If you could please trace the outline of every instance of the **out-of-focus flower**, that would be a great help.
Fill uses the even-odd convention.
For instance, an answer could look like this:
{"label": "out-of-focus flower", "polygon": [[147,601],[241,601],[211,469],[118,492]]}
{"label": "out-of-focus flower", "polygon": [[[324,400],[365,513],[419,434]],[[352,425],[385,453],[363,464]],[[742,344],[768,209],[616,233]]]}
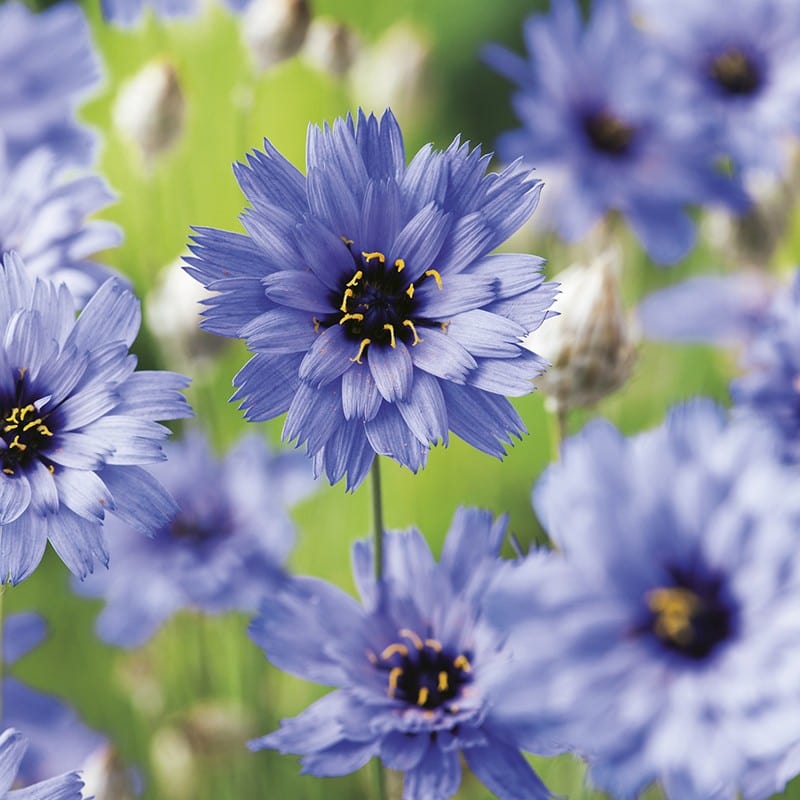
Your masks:
{"label": "out-of-focus flower", "polygon": [[136,772],[125,765],[116,749],[107,742],[94,750],[82,764],[81,772],[85,785],[85,795],[93,800],[134,800],[140,793]]}
{"label": "out-of-focus flower", "polygon": [[214,457],[205,438],[196,432],[182,441],[165,446],[167,461],[152,466],[148,473],[171,493],[179,509],[172,519],[162,523],[151,538],[144,537],[124,521],[107,520],[110,568],[74,585],[77,591],[106,599],[106,606],[98,618],[97,629],[102,639],[128,648],[142,643],[178,609],[192,608],[214,613],[232,610],[256,612],[260,599],[273,583],[282,579],[282,566],[293,543],[293,526],[287,514],[288,505],[306,494],[313,486],[301,454],[274,454],[256,434],[244,439],[222,460]]}
{"label": "out-of-focus flower", "polygon": [[78,123],[75,118],[75,110],[80,100],[98,85],[100,77],[100,68],[83,11],[77,3],[60,3],[36,15],[16,0],[0,4],[0,29],[3,33],[0,43],[0,74],[5,75],[0,87],[0,131],[12,163],[31,150],[43,146],[50,148],[61,159],[84,162],[88,161],[92,151],[93,135]]}
{"label": "out-of-focus flower", "polygon": [[333,484],[346,475],[350,490],[363,481],[376,453],[393,458],[415,472],[424,465],[431,444],[448,441],[448,429],[485,453],[501,457],[512,436],[524,432],[523,422],[503,395],[527,394],[545,362],[519,343],[546,318],[556,287],[542,282],[541,259],[530,255],[488,255],[534,211],[542,184],[519,166],[486,175],[487,157],[457,139],[444,153],[425,146],[406,168],[402,136],[394,116],[388,111],[379,122],[374,116],[336,121],[332,128],[309,128],[307,178],[284,159],[269,142],[234,169],[252,207],[241,217],[249,236],[198,227],[188,260],[190,274],[219,294],[209,300],[203,327],[217,334],[244,338],[255,355],[233,380],[249,421],[267,420],[288,411],[282,437],[306,445],[317,475],[324,471]]}
{"label": "out-of-focus flower", "polygon": [[66,283],[79,305],[83,304],[113,271],[90,259],[96,252],[118,245],[122,238],[120,228],[110,223],[97,220],[87,221],[86,217],[106,206],[114,197],[100,176],[88,175],[65,180],[63,165],[55,153],[46,148],[35,149],[15,162],[6,161],[0,144],[0,252],[16,251],[32,274]]}
{"label": "out-of-focus flower", "polygon": [[345,23],[325,18],[314,18],[310,25],[303,48],[303,56],[313,67],[337,77],[343,77],[354,63],[362,46],[360,38],[356,32]]}
{"label": "out-of-focus flower", "polygon": [[416,28],[406,23],[398,23],[389,28],[377,42],[360,50],[350,72],[351,90],[356,103],[368,110],[390,108],[403,120],[413,119],[425,108],[430,98],[432,81],[430,45]]}
{"label": "out-of-focus flower", "polygon": [[[198,0],[101,0],[102,11],[106,20],[121,27],[127,28],[133,26],[140,20],[145,8],[150,8],[157,17],[169,20],[194,16],[199,12],[204,4]],[[226,7],[235,12],[239,12],[246,8],[252,0],[224,0]]]}
{"label": "out-of-focus flower", "polygon": [[668,76],[673,81],[685,80],[691,91],[693,112],[716,125],[720,153],[729,156],[737,170],[746,171],[753,167],[781,170],[786,166],[789,142],[800,133],[800,17],[795,0],[733,0],[724,4],[702,3],[686,0],[665,4],[659,0],[635,0],[632,4],[643,22],[673,57]]}
{"label": "out-of-focus flower", "polygon": [[533,554],[498,577],[487,599],[489,618],[508,627],[514,658],[507,675],[507,693],[495,703],[494,713],[521,736],[541,737],[543,728],[588,758],[592,780],[615,797],[635,798],[652,780],[661,780],[669,797],[678,800],[733,800],[748,781],[753,762],[783,755],[798,738],[798,690],[800,558],[797,542],[800,508],[795,476],[775,459],[776,443],[755,424],[726,424],[721,409],[703,400],[672,411],[663,427],[627,440],[609,424],[599,420],[565,443],[561,461],[549,468],[533,493],[536,511],[561,553]]}
{"label": "out-of-focus flower", "polygon": [[31,277],[16,254],[7,254],[0,272],[0,329],[4,332],[0,353],[0,413],[4,422],[0,437],[0,581],[17,584],[37,567],[48,540],[70,570],[81,577],[92,571],[95,559],[108,563],[102,528],[106,512],[111,511],[145,531],[160,527],[175,510],[174,501],[139,464],[162,460],[161,443],[170,431],[153,420],[191,416],[191,410],[179,390],[189,383],[183,376],[167,372],[134,372],[137,360],[127,352],[138,331],[140,320],[139,302],[117,279],[109,279],[96,291],[76,321],[73,299],[67,287]]}
{"label": "out-of-focus flower", "polygon": [[7,728],[0,736],[0,800],[81,800],[83,783],[74,771],[19,790],[11,790],[17,776],[18,770],[28,745],[28,741],[17,729]]}
{"label": "out-of-focus flower", "polygon": [[307,0],[252,0],[241,19],[241,34],[250,51],[257,68],[264,70],[292,56],[299,51],[302,46],[309,28],[311,13]]}
{"label": "out-of-focus flower", "polygon": [[538,387],[547,397],[552,410],[559,411],[591,406],[607,395],[619,389],[627,380],[635,362],[637,337],[633,325],[624,308],[619,283],[620,253],[613,249],[604,252],[587,265],[575,264],[554,277],[561,290],[552,308],[559,315],[548,321],[525,339],[525,345],[550,361],[552,366],[536,381]]}
{"label": "out-of-focus flower", "polygon": [[498,142],[498,151],[504,159],[526,158],[549,184],[543,212],[562,237],[574,242],[608,211],[617,210],[624,216],[654,261],[670,265],[686,255],[694,240],[696,229],[686,210],[687,204],[722,202],[741,209],[747,201],[738,186],[715,167],[713,142],[679,82],[669,80],[669,62],[629,23],[624,3],[611,0],[595,1],[589,23],[584,27],[578,3],[571,0],[553,3],[549,16],[531,16],[524,26],[527,60],[495,46],[486,51],[489,63],[520,86],[512,101],[523,127],[503,135]]}
{"label": "out-of-focus flower", "polygon": [[377,585],[373,577],[371,543],[356,542],[353,555],[354,575],[364,606],[336,587],[314,578],[296,577],[262,603],[261,614],[250,626],[250,635],[276,666],[299,677],[338,688],[294,718],[282,721],[280,729],[250,743],[252,749],[272,748],[302,756],[303,771],[320,777],[349,774],[377,755],[387,767],[405,772],[403,797],[415,800],[445,800],[456,792],[461,780],[460,752],[475,775],[499,798],[547,798],[551,796],[521,754],[517,742],[494,716],[495,691],[502,693],[503,682],[496,679],[510,660],[501,635],[485,624],[481,608],[485,588],[501,563],[498,557],[506,526],[504,518],[494,522],[490,513],[472,509],[457,510],[438,565],[419,530],[385,534],[385,578]]}
{"label": "out-of-focus flower", "polygon": [[169,61],[158,59],[150,62],[121,86],[113,107],[113,122],[120,134],[136,146],[147,166],[158,156],[173,147],[179,140],[183,131],[185,111],[185,100],[176,69]]}

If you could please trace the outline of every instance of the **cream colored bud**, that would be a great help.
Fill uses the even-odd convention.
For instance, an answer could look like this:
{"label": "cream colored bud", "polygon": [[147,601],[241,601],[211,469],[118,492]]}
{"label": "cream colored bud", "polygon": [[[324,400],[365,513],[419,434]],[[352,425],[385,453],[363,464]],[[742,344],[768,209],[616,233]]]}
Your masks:
{"label": "cream colored bud", "polygon": [[85,797],[92,797],[96,800],[134,800],[138,795],[136,788],[136,781],[131,769],[125,765],[116,749],[111,744],[104,744],[92,753],[84,763],[81,769],[81,777],[85,784],[83,791]]}
{"label": "cream colored bud", "polygon": [[159,59],[150,62],[121,86],[114,104],[112,114],[114,124],[119,133],[138,148],[146,164],[150,164],[155,157],[173,147],[182,135],[185,113],[185,99],[175,67],[167,61]]}
{"label": "cream colored bud", "polygon": [[303,56],[307,62],[317,69],[337,77],[343,77],[354,63],[361,47],[361,39],[348,25],[330,19],[316,18],[311,23],[303,49]]}
{"label": "cream colored bud", "polygon": [[548,319],[524,340],[523,345],[548,359],[552,366],[535,382],[548,399],[548,406],[555,411],[566,411],[573,408],[590,406],[622,386],[629,377],[635,360],[637,335],[631,318],[624,309],[619,282],[619,253],[609,249],[587,265],[575,264],[553,278],[560,284],[560,293],[552,308],[560,314]]}
{"label": "cream colored bud", "polygon": [[160,791],[159,796],[176,800],[189,800],[197,796],[196,778],[198,770],[190,743],[185,733],[175,727],[161,727],[151,739],[151,763]]}
{"label": "cream colored bud", "polygon": [[310,24],[311,14],[307,0],[253,0],[241,17],[241,35],[249,49],[257,69],[264,70],[294,55],[302,47]]}
{"label": "cream colored bud", "polygon": [[188,712],[182,725],[183,731],[191,745],[194,754],[205,757],[213,754],[222,755],[230,751],[239,752],[243,741],[253,737],[256,731],[253,721],[244,708],[239,704],[208,701],[196,704]]}

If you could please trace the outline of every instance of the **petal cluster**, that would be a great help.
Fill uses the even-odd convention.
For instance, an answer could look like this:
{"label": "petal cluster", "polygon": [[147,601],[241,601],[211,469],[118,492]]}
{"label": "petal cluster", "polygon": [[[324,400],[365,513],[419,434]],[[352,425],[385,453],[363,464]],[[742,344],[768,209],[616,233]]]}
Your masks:
{"label": "petal cluster", "polygon": [[[145,9],[150,8],[157,16],[165,19],[186,18],[197,14],[202,5],[198,0],[101,0],[103,15],[108,22],[124,27],[131,27],[139,21]],[[227,6],[234,11],[242,11],[251,0],[225,0]]]}

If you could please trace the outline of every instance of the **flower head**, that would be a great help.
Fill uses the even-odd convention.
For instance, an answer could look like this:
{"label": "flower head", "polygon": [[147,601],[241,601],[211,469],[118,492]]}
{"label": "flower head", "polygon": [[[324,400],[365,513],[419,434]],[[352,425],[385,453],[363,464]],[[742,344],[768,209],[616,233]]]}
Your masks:
{"label": "flower head", "polygon": [[486,52],[489,63],[520,86],[512,102],[523,127],[503,135],[498,142],[499,154],[508,160],[522,156],[535,164],[548,184],[548,195],[542,211],[561,236],[571,241],[581,238],[606,211],[617,210],[625,217],[651,256],[658,262],[672,263],[684,256],[691,246],[696,232],[686,212],[686,205],[714,200],[742,205],[744,198],[714,167],[715,150],[680,85],[668,79],[667,61],[629,22],[624,1],[600,0],[594,3],[591,18],[584,28],[578,3],[573,0],[553,3],[549,16],[535,15],[526,21],[524,32],[528,54],[526,60],[494,46]]}
{"label": "flower head", "polygon": [[151,466],[148,472],[168,490],[179,506],[176,515],[157,529],[151,539],[142,536],[123,521],[108,520],[110,569],[75,585],[79,592],[104,597],[108,603],[98,619],[99,636],[119,646],[141,645],[173,612],[187,607],[215,613],[231,610],[255,612],[267,588],[282,577],[282,566],[293,542],[293,529],[286,507],[307,493],[313,484],[299,453],[275,455],[260,437],[253,435],[241,441],[223,460],[213,456],[204,437],[196,432],[184,440],[165,447],[167,461]]}
{"label": "flower head", "polygon": [[457,791],[461,777],[459,750],[476,776],[501,799],[551,797],[493,714],[494,692],[502,692],[503,682],[495,679],[507,666],[509,655],[499,634],[485,624],[481,606],[487,583],[500,565],[498,554],[505,531],[505,520],[493,521],[490,512],[462,508],[456,513],[438,565],[419,531],[390,532],[385,535],[385,577],[378,585],[373,578],[371,544],[359,541],[354,548],[354,574],[364,606],[334,586],[313,578],[293,578],[277,593],[264,599],[259,617],[251,624],[250,635],[276,666],[303,678],[338,687],[295,718],[282,721],[280,729],[249,744],[252,749],[273,748],[302,755],[304,771],[319,776],[343,775],[359,768],[375,755],[389,768],[405,771],[404,797],[410,800],[446,800]]}
{"label": "flower head", "polygon": [[401,133],[394,117],[387,111],[380,121],[371,116],[337,121],[332,127],[309,129],[307,149],[308,174],[304,177],[269,144],[236,167],[237,177],[252,206],[242,217],[248,236],[198,228],[188,272],[218,294],[207,302],[204,328],[220,335],[242,337],[256,354],[235,378],[236,395],[250,420],[266,420],[288,411],[282,436],[308,448],[318,473],[325,472],[333,484],[346,474],[349,489],[362,482],[376,453],[390,456],[413,471],[423,466],[430,446],[453,432],[485,452],[502,457],[505,444],[525,430],[520,419],[504,396],[528,393],[545,362],[519,344],[547,315],[556,287],[542,282],[540,258],[526,255],[487,255],[528,217],[537,204],[541,185],[516,165],[498,174],[485,174],[487,157],[457,140],[443,153],[424,147],[407,167]]}
{"label": "flower head", "polygon": [[615,797],[634,798],[652,781],[660,778],[669,797],[684,800],[732,799],[748,781],[752,764],[781,756],[798,740],[796,663],[800,655],[798,526],[800,513],[792,475],[775,459],[774,444],[756,425],[726,423],[720,410],[709,402],[696,402],[674,411],[661,428],[627,440],[606,422],[595,422],[565,444],[561,461],[549,468],[533,493],[537,512],[561,553],[532,555],[498,579],[488,600],[489,615],[507,625],[515,660],[507,677],[510,692],[496,703],[497,716],[524,736],[541,735],[543,727],[588,757],[592,779]]}
{"label": "flower head", "polygon": [[0,581],[18,583],[36,569],[48,540],[68,567],[80,577],[92,571],[95,558],[108,563],[102,528],[106,512],[113,512],[146,531],[157,527],[174,512],[174,503],[154,479],[138,465],[163,459],[161,444],[169,431],[153,420],[190,416],[191,410],[179,391],[189,382],[182,376],[166,372],[135,372],[136,360],[128,351],[140,324],[139,304],[130,291],[113,278],[103,283],[76,320],[73,300],[67,288],[31,277],[17,255],[5,255],[0,277],[0,413],[3,422],[0,431]]}

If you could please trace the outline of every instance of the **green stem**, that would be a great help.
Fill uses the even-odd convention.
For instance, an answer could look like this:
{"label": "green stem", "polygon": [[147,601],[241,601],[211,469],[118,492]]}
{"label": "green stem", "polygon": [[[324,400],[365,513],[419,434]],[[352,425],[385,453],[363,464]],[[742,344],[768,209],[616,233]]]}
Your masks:
{"label": "green stem", "polygon": [[551,423],[550,427],[551,455],[553,461],[559,461],[561,446],[568,434],[568,409],[566,406],[559,404],[556,410],[550,414]]}
{"label": "green stem", "polygon": [[3,719],[3,699],[2,688],[4,667],[3,636],[4,631],[3,618],[3,602],[7,584],[3,583],[0,583],[0,723]]}
{"label": "green stem", "polygon": [[381,487],[380,468],[380,457],[376,455],[371,470],[372,499],[373,513],[374,559],[375,580],[379,580],[383,577],[384,557],[384,531]]}

